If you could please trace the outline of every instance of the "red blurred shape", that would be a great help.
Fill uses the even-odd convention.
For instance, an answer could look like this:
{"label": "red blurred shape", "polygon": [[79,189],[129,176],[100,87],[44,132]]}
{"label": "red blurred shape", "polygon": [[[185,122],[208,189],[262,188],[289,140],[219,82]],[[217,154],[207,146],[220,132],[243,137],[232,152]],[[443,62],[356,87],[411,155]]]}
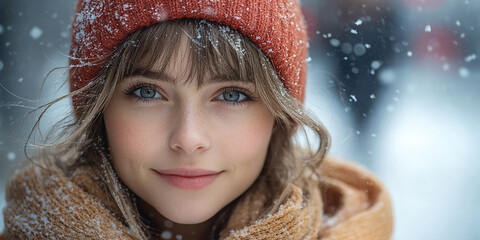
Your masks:
{"label": "red blurred shape", "polygon": [[457,38],[454,34],[450,29],[443,26],[437,25],[432,25],[430,32],[425,31],[425,27],[418,30],[412,43],[415,55],[418,60],[423,61],[446,62],[450,62],[460,56],[460,50],[459,46],[455,44]]}

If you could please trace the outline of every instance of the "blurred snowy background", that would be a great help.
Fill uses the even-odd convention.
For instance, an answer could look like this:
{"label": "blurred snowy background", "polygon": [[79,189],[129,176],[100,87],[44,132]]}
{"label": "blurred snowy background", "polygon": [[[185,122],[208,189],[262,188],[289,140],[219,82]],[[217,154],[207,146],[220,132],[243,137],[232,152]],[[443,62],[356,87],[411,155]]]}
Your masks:
{"label": "blurred snowy background", "polygon": [[[307,93],[307,107],[317,114],[333,135],[332,154],[360,162],[377,174],[387,186],[392,196],[395,214],[395,240],[410,239],[480,239],[480,188],[478,184],[480,180],[480,150],[475,143],[480,134],[480,13],[480,0],[303,0],[304,12],[309,25],[310,43],[309,71]],[[23,144],[33,123],[33,116],[24,118],[25,113],[42,103],[67,92],[67,86],[59,87],[66,76],[60,71],[48,79],[41,96],[40,89],[45,74],[54,67],[67,66],[70,27],[75,1],[55,0],[44,1],[38,0],[0,0],[0,209],[5,205],[4,194],[5,182],[15,167],[24,159]],[[50,124],[68,110],[67,100],[49,114]],[[3,228],[3,217],[0,221],[0,232]]]}

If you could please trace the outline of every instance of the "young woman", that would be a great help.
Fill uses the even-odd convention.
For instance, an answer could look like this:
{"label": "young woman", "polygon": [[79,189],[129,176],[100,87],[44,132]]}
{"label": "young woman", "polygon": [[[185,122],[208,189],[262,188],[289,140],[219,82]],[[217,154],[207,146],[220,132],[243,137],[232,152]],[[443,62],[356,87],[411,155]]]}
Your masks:
{"label": "young woman", "polygon": [[[46,143],[49,147],[32,159],[34,163],[19,171],[7,185],[7,206],[4,211],[6,229],[4,235],[8,239],[56,238],[67,239],[388,239],[392,232],[392,215],[388,195],[376,178],[366,171],[349,163],[324,160],[329,146],[328,132],[302,109],[306,72],[307,42],[304,22],[297,0],[266,1],[254,0],[194,0],[149,1],[127,0],[79,0],[73,24],[69,79],[73,104],[73,120],[64,122],[57,137]],[[319,144],[302,150],[293,143],[296,130],[310,128],[317,135]]]}

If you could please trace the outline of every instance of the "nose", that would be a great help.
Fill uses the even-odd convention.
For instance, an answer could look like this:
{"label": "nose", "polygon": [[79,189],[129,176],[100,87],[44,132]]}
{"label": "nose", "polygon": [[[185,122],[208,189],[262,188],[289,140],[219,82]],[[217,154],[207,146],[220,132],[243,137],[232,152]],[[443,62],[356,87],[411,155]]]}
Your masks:
{"label": "nose", "polygon": [[173,118],[172,129],[169,141],[170,148],[177,152],[182,153],[190,154],[203,152],[210,148],[210,140],[208,134],[206,117],[202,110],[197,107],[191,106],[192,107],[187,107],[178,110],[175,118]]}

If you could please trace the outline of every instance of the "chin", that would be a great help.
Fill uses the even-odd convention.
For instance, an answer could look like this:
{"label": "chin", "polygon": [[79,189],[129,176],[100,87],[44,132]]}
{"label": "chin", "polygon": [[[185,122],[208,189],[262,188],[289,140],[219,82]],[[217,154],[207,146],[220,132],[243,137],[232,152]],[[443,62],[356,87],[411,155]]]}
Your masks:
{"label": "chin", "polygon": [[191,219],[193,218],[181,219],[170,219],[169,217],[169,220],[177,224],[190,225],[199,224],[207,221],[210,218],[204,219],[206,218]]}
{"label": "chin", "polygon": [[170,209],[166,211],[159,211],[160,214],[171,221],[178,224],[197,224],[202,223],[207,221],[217,214],[221,209],[207,209],[207,205],[202,207],[199,206],[193,209],[187,207],[182,209]]}
{"label": "chin", "polygon": [[188,214],[188,213],[184,215],[180,215],[172,216],[164,215],[164,217],[165,217],[171,221],[178,224],[189,224],[187,225],[199,224],[207,221],[212,218],[215,214],[201,214],[203,215],[197,214]]}

